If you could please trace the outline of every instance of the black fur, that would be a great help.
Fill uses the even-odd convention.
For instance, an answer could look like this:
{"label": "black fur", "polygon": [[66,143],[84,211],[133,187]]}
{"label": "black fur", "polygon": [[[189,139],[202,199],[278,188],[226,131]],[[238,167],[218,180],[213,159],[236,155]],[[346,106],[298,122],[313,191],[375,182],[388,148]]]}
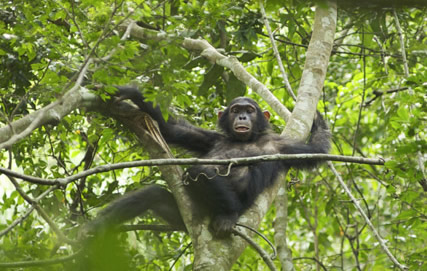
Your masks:
{"label": "black fur", "polygon": [[[149,114],[157,121],[162,134],[168,143],[175,144],[195,152],[202,158],[211,158],[220,159],[255,156],[268,154],[327,153],[330,148],[330,133],[326,124],[318,113],[312,128],[312,135],[308,143],[290,142],[271,130],[267,119],[258,104],[250,98],[241,97],[234,99],[219,118],[218,125],[222,132],[206,130],[171,118],[166,122],[158,108],[154,108],[150,102],[145,102],[144,98],[137,89],[128,87],[119,87],[119,96],[123,99],[131,99],[140,109]],[[301,168],[311,167],[317,164],[316,160],[278,161],[261,162],[256,164],[232,167],[228,173],[228,166],[198,165],[190,167],[184,176],[184,180],[190,196],[197,206],[201,206],[206,213],[212,217],[211,227],[214,233],[218,235],[228,234],[235,224],[239,216],[253,204],[257,196],[267,187],[274,183],[278,175],[284,168],[289,166]],[[179,214],[178,208],[171,193],[159,186],[152,186],[146,189],[134,192],[115,202],[105,209],[95,221],[97,224],[103,223],[115,225],[151,210],[172,225],[183,228],[184,224]]]}

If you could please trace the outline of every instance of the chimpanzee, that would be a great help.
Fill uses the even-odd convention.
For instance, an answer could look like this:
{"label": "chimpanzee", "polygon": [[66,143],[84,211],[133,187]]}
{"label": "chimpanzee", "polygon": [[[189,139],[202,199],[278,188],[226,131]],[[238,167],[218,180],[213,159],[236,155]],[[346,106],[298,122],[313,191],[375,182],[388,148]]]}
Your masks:
{"label": "chimpanzee", "polygon": [[[221,132],[202,129],[184,121],[178,121],[170,117],[166,122],[159,108],[153,106],[151,102],[146,102],[144,97],[136,88],[128,87],[118,87],[118,94],[121,99],[130,99],[143,111],[149,114],[158,124],[163,137],[168,143],[178,145],[196,153],[202,158],[224,159],[273,154],[326,153],[330,150],[330,132],[327,125],[318,112],[313,124],[311,137],[307,144],[300,142],[293,142],[273,132],[269,125],[270,114],[267,110],[263,112],[259,106],[254,100],[244,97],[235,98],[225,110],[219,113],[218,125]],[[248,165],[240,165],[231,167],[214,165],[198,165],[190,167],[183,176],[185,187],[196,206],[202,206],[204,213],[210,215],[211,219],[210,228],[216,236],[227,235],[236,223],[239,216],[253,204],[257,196],[267,187],[274,183],[279,173],[287,167],[307,168],[316,165],[319,161],[313,160],[292,160],[259,162]],[[136,191],[119,199],[103,210],[94,223],[113,226],[151,210],[172,225],[184,229],[186,229],[173,196],[168,190],[156,185]]]}

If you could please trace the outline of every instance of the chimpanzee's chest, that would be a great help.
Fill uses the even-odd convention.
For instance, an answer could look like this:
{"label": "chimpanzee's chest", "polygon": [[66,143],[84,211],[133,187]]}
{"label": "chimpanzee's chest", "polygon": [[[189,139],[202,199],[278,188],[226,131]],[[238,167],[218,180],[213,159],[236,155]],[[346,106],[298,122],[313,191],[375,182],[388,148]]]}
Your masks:
{"label": "chimpanzee's chest", "polygon": [[[271,168],[269,165],[277,162],[261,162],[247,165],[234,165],[230,164],[224,165],[199,165],[191,167],[188,172],[192,180],[198,181],[204,179],[216,182],[227,182],[238,193],[243,192],[250,182],[263,177],[263,181],[270,182],[271,175],[269,172]],[[227,159],[248,157],[278,153],[274,138],[266,138],[263,140],[259,140],[255,143],[220,141],[216,145],[211,151],[201,158],[218,159]]]}
{"label": "chimpanzee's chest", "polygon": [[276,141],[274,137],[269,137],[265,137],[260,139],[255,142],[236,142],[225,140],[219,141],[212,150],[202,157],[204,158],[217,159],[225,159],[236,158],[249,157],[263,155],[274,154],[279,153],[275,143]]}

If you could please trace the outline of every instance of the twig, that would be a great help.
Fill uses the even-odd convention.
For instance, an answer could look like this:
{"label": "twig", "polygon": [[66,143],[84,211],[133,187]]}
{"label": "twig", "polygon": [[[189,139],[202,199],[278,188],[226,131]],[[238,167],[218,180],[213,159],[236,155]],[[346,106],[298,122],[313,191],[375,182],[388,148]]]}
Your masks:
{"label": "twig", "polygon": [[381,91],[382,90],[374,90],[373,93],[376,96],[374,97],[365,103],[365,107],[369,105],[378,98],[385,94],[396,93],[394,92],[404,91],[409,89],[409,87],[402,87],[398,88]]}
{"label": "twig", "polygon": [[276,271],[277,270],[270,256],[255,242],[248,236],[244,233],[234,228],[232,231],[235,234],[239,236],[243,239],[250,245],[255,249],[262,258],[270,270]]}
{"label": "twig", "polygon": [[247,229],[251,231],[259,236],[267,242],[273,251],[273,253],[270,257],[273,261],[277,256],[277,251],[275,247],[271,241],[264,235],[256,230],[250,227],[243,224],[237,223],[236,226],[242,227]]}
{"label": "twig", "polygon": [[174,262],[172,264],[169,269],[169,271],[173,270],[172,269],[175,265],[179,259],[192,244],[192,242],[190,242],[190,244],[189,242],[176,258]]}
{"label": "twig", "polygon": [[[211,62],[230,69],[237,78],[244,83],[253,90],[264,99],[279,116],[285,120],[288,120],[290,116],[290,112],[270,91],[267,87],[258,80],[244,68],[242,64],[236,58],[232,56],[228,57],[222,54],[214,47],[205,40],[197,39],[185,38],[182,46],[189,50],[196,50],[201,51],[200,55],[206,58]],[[132,27],[136,29],[136,26]]]}
{"label": "twig", "polygon": [[408,269],[405,265],[400,264],[390,251],[387,246],[385,242],[379,234],[357,201],[357,200],[352,194],[350,190],[344,182],[340,175],[336,170],[332,163],[329,160],[328,164],[334,174],[337,178],[340,184],[343,188],[349,197],[364,219],[371,229],[374,235],[380,244],[380,245],[391,261],[401,270],[408,270]]}
{"label": "twig", "polygon": [[68,256],[60,257],[52,259],[35,261],[22,261],[6,263],[0,263],[0,268],[11,268],[24,267],[39,266],[43,266],[61,263],[72,260],[78,256],[84,250],[80,250],[75,253]]}
{"label": "twig", "polygon": [[405,48],[404,39],[402,31],[397,14],[396,10],[394,9],[393,8],[393,12],[396,24],[396,28],[398,32],[400,40],[401,51],[403,62],[404,67],[405,77],[409,77],[409,70],[406,55]]}
{"label": "twig", "polygon": [[168,232],[183,231],[183,229],[175,227],[168,225],[150,225],[142,224],[139,224],[135,225],[122,225],[119,227],[119,231],[133,231],[140,230],[164,232]]}
{"label": "twig", "polygon": [[[25,213],[22,217],[19,218],[14,221],[5,229],[0,232],[0,237],[6,234],[11,230],[17,225],[26,219],[32,212],[35,209],[34,206],[31,206]],[[60,187],[58,186],[52,186],[37,197],[32,201],[37,203],[42,199],[48,195],[54,190],[58,189]]]}
{"label": "twig", "polygon": [[[353,143],[353,147],[352,156],[354,156],[357,148],[357,138],[360,126],[365,97],[366,89],[366,59],[365,50],[366,49],[362,48],[363,60],[363,82],[362,99],[359,108],[358,118],[356,126],[356,129],[354,133]],[[362,44],[364,43],[365,35],[365,31],[363,27],[362,34]]]}
{"label": "twig", "polygon": [[[303,200],[298,192],[297,188],[295,188],[295,192],[298,196],[300,200],[304,214],[306,220],[309,228],[311,231],[313,235],[315,259],[318,260],[319,258],[319,238],[317,230],[318,226],[317,208],[316,207],[313,214],[310,209],[309,211],[306,205],[305,205]],[[320,266],[316,260],[316,270],[319,271]],[[310,217],[314,217],[314,223],[312,223]],[[315,203],[317,200],[317,195],[315,199],[313,199]]]}
{"label": "twig", "polygon": [[[122,41],[126,40],[130,35],[131,30],[133,25],[135,22],[132,21],[127,27],[125,33],[122,35],[121,40]],[[118,48],[114,48],[114,49],[110,51],[110,53],[106,56],[100,59],[100,60],[105,62],[109,60],[116,52]]]}
{"label": "twig", "polygon": [[62,8],[67,15],[67,16],[71,18],[74,24],[74,25],[77,29],[77,31],[82,41],[87,48],[91,48],[90,47],[83,35],[83,33],[79,25],[76,20],[75,7],[75,3],[74,1],[70,1],[71,3],[71,7],[72,11],[71,15],[70,12],[58,1],[54,0],[54,2]]}
{"label": "twig", "polygon": [[27,181],[32,183],[44,185],[66,185],[71,182],[84,177],[98,173],[107,172],[113,170],[135,167],[148,166],[177,165],[226,165],[233,164],[234,166],[251,164],[257,162],[276,161],[312,159],[319,160],[325,160],[375,165],[384,165],[385,161],[384,159],[374,159],[359,157],[355,157],[324,154],[275,154],[273,155],[264,155],[252,157],[225,159],[205,159],[193,158],[171,159],[156,159],[125,162],[107,165],[98,166],[64,178],[48,179],[40,178],[18,173],[6,168],[0,167],[0,173]]}
{"label": "twig", "polygon": [[385,51],[383,46],[378,38],[374,35],[373,40],[374,38],[374,40],[380,48],[381,52],[381,57],[384,67],[384,71],[386,75],[388,75],[387,62],[385,56]]}
{"label": "twig", "polygon": [[[66,92],[63,96],[54,102],[28,116],[31,120],[24,130],[18,134],[13,133],[13,127],[11,127],[12,135],[8,140],[0,144],[0,150],[4,148],[6,149],[13,145],[16,142],[26,137],[35,129],[45,122],[44,117],[48,114],[53,115],[53,119],[58,121],[62,118],[55,111],[50,109],[54,109],[57,105],[62,104],[67,101],[68,95],[76,91],[81,87],[81,84],[90,66],[94,60],[92,57],[99,45],[104,39],[112,30],[108,30],[109,23],[107,23],[104,28],[103,32],[100,37],[95,44],[91,49],[77,73],[78,74],[77,79],[73,87]],[[127,16],[120,21],[114,25],[112,29],[114,29],[123,23],[133,12],[130,12]],[[131,26],[129,26],[129,30],[127,30],[121,39],[122,40],[126,39],[129,34]],[[71,84],[73,80],[69,80],[71,81],[63,88],[67,89]],[[111,15],[110,20],[111,22],[112,17],[117,8],[116,7]]]}
{"label": "twig", "polygon": [[46,212],[40,206],[37,202],[26,194],[15,179],[14,177],[8,176],[8,177],[18,192],[24,199],[26,201],[34,207],[40,215],[48,224],[58,237],[60,240],[70,244],[76,244],[76,242],[67,238],[56,225],[50,218]]}
{"label": "twig", "polygon": [[295,102],[296,100],[296,96],[293,91],[284,68],[279,52],[269,24],[263,4],[263,0],[259,0],[259,3],[263,19],[268,32],[273,49],[275,55],[280,69],[285,86],[289,94],[293,99]]}
{"label": "twig", "polygon": [[296,257],[294,258],[295,262],[297,260],[312,260],[316,262],[319,266],[323,268],[323,270],[327,271],[327,269],[322,262],[317,259],[313,257]]}
{"label": "twig", "polygon": [[10,231],[16,226],[27,218],[32,212],[35,209],[34,206],[31,206],[26,212],[24,215],[15,220],[5,229],[0,232],[0,237],[7,234]]}
{"label": "twig", "polygon": [[56,114],[53,110],[49,111],[54,108],[58,105],[63,103],[67,94],[71,93],[77,90],[80,86],[87,71],[89,66],[93,62],[90,58],[82,68],[77,80],[74,86],[63,96],[59,99],[36,112],[35,112],[33,116],[34,120],[32,120],[30,124],[21,132],[10,137],[7,141],[0,144],[0,150],[4,148],[6,149],[12,146],[16,142],[26,137],[35,129],[41,124],[45,116],[49,112],[55,116],[54,117],[58,122],[62,118],[58,115],[55,115]]}

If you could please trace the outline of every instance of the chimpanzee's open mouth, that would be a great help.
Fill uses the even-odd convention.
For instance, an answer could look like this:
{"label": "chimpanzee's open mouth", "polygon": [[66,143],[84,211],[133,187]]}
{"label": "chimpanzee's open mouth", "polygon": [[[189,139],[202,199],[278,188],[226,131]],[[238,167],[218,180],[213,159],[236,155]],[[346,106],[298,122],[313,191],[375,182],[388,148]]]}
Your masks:
{"label": "chimpanzee's open mouth", "polygon": [[234,128],[236,132],[246,132],[250,130],[250,128],[246,126],[237,126]]}

